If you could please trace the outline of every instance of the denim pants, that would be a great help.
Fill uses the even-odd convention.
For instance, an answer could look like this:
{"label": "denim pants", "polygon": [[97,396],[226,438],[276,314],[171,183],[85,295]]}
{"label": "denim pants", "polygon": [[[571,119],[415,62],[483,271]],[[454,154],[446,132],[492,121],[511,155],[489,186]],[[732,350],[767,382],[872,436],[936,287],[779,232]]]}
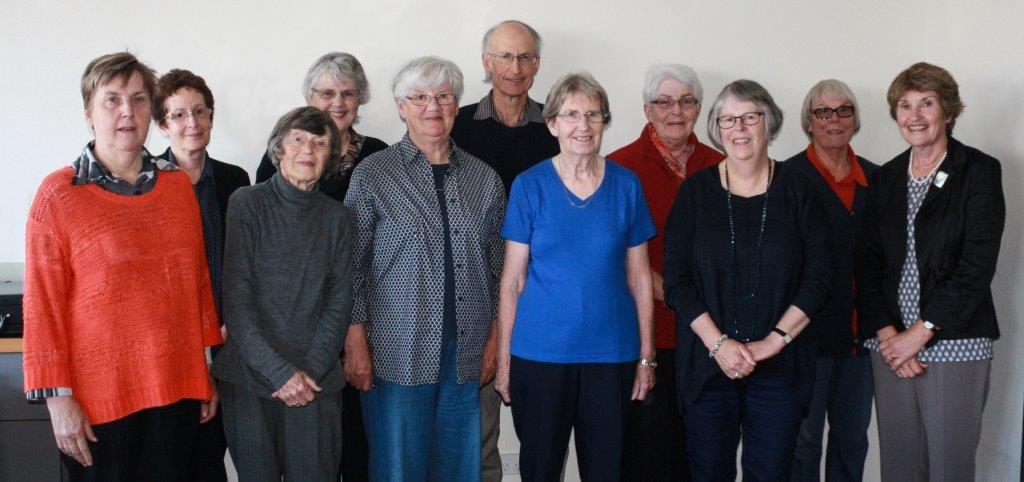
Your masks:
{"label": "denim pants", "polygon": [[369,469],[370,481],[479,481],[481,476],[479,385],[477,379],[459,385],[457,371],[457,341],[443,343],[439,383],[416,386],[404,386],[376,378],[374,388],[362,394],[362,408],[370,454]]}
{"label": "denim pants", "polygon": [[820,467],[824,426],[827,414],[829,428],[825,467],[825,479],[830,482],[859,481],[863,479],[864,465],[869,443],[867,432],[870,423],[874,389],[870,355],[837,358],[823,357],[817,359],[815,387],[808,415],[802,423],[798,438],[791,478],[792,482],[816,482],[820,480]]}
{"label": "denim pants", "polygon": [[743,444],[741,463],[744,482],[763,481],[779,482],[786,479],[791,466],[795,444],[802,417],[801,405],[792,387],[792,376],[759,374],[756,370],[751,376],[740,380],[732,380],[720,373],[708,380],[696,400],[684,408],[688,455],[694,481],[736,481],[736,453],[741,437]]}

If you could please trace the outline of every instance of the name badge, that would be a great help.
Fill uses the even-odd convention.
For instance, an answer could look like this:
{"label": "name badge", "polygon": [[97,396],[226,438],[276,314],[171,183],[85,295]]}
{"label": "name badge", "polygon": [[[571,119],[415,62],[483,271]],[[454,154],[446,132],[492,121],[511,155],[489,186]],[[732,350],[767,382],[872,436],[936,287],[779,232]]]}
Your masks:
{"label": "name badge", "polygon": [[948,177],[947,173],[943,171],[939,171],[934,178],[933,183],[937,188],[942,188]]}

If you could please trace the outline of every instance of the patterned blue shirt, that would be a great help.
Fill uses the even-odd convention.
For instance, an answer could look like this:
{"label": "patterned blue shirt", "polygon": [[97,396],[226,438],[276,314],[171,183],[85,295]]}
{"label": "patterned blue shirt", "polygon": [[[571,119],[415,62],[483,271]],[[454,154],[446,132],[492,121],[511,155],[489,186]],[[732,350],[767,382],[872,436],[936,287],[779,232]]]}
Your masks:
{"label": "patterned blue shirt", "polygon": [[[356,217],[356,234],[352,268],[354,301],[352,324],[366,324],[376,375],[393,383],[409,386],[437,383],[439,377],[444,311],[444,232],[438,195],[429,161],[406,135],[400,142],[367,158],[355,168],[345,202]],[[452,144],[444,185],[454,266],[459,383],[478,381],[484,344],[489,336],[497,308],[497,293],[503,258],[503,242],[499,234],[505,211],[504,187],[492,168]]]}

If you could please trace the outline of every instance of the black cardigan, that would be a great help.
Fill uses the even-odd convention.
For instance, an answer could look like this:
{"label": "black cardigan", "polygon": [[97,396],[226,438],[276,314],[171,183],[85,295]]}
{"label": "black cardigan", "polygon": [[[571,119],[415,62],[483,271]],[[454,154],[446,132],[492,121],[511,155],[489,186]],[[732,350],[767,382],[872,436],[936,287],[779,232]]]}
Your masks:
{"label": "black cardigan", "polygon": [[[342,174],[340,178],[322,180],[318,186],[319,190],[333,199],[343,202],[350,182],[352,172],[357,164],[370,155],[388,147],[386,143],[376,138],[366,136],[364,142],[353,166],[353,169]],[[270,179],[277,170],[274,166],[269,156],[269,152],[265,152],[257,170],[256,182],[260,183]]]}
{"label": "black cardigan", "polygon": [[[737,291],[731,288],[734,270],[729,239],[729,225],[726,192],[720,183],[717,168],[709,168],[697,172],[681,186],[667,220],[665,231],[664,291],[667,304],[677,315],[677,388],[681,408],[696,399],[706,381],[721,371],[689,324],[706,311],[724,333],[731,327],[727,320]],[[757,305],[752,340],[767,336],[788,307],[794,305],[809,315],[818,312],[828,297],[833,277],[826,216],[816,192],[808,186],[806,179],[786,164],[777,164],[774,179],[768,192],[768,203]],[[813,389],[816,353],[814,337],[800,335],[773,359],[760,362],[753,376],[790,376],[796,397],[806,408]],[[748,243],[760,225],[761,195],[750,199],[733,201],[755,205],[753,219],[743,220],[751,210],[749,206],[737,217],[736,230]],[[753,270],[739,271],[741,278],[749,283]],[[738,264],[748,264],[743,257]]]}
{"label": "black cardigan", "polygon": [[[848,357],[855,354],[864,356],[867,352],[860,344],[859,333],[855,333],[851,324],[855,301],[853,281],[855,242],[858,237],[866,204],[867,188],[856,184],[852,214],[810,160],[805,150],[784,161],[786,165],[803,174],[811,187],[816,190],[828,217],[830,225],[835,279],[831,296],[819,312],[808,315],[813,319],[809,331],[815,335],[817,342],[817,353],[819,357]],[[871,176],[878,166],[858,156],[857,162],[867,178]]]}
{"label": "black cardigan", "polygon": [[[221,236],[222,246],[224,241],[224,228],[227,224],[226,215],[229,198],[233,192],[239,188],[249,186],[250,180],[248,173],[240,167],[226,163],[207,157],[212,164],[214,183],[218,206],[222,222]],[[169,146],[166,151],[159,157],[166,159],[170,159],[171,149]]]}
{"label": "black cardigan", "polygon": [[[997,340],[1000,335],[990,286],[995,272],[1005,218],[1005,206],[999,160],[950,137],[946,157],[937,177],[945,173],[944,185],[930,187],[915,219],[915,239],[921,291],[920,303],[921,319],[934,323],[939,329],[932,340],[985,337]],[[907,173],[910,150],[902,153],[876,171],[870,182],[864,225],[856,256],[857,297],[862,339],[873,338],[882,327],[893,326],[900,331],[905,329],[901,320],[897,292],[902,266],[906,257]]]}

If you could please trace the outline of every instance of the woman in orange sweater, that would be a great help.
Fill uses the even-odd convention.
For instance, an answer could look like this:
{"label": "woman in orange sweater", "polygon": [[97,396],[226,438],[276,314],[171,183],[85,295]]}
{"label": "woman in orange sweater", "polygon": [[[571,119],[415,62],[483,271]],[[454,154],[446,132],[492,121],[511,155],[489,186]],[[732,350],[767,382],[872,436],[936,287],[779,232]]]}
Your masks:
{"label": "woman in orange sweater", "polygon": [[57,443],[72,480],[176,480],[186,467],[190,448],[201,419],[210,419],[216,411],[216,397],[211,388],[204,349],[221,341],[206,261],[198,206],[188,177],[172,165],[150,155],[143,146],[147,136],[155,88],[155,73],[129,53],[114,53],[94,59],[83,73],[82,88],[86,119],[95,137],[72,163],[46,176],[33,201],[26,230],[24,369],[27,398],[47,401]]}

